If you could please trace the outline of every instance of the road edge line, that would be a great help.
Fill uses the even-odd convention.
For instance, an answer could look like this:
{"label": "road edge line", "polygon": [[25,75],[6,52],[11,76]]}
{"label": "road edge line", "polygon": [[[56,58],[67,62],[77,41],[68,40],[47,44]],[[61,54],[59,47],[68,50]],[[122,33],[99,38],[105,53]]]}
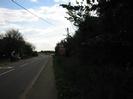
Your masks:
{"label": "road edge line", "polygon": [[13,69],[6,71],[0,74],[0,76],[2,76],[10,72],[15,70],[16,69]]}
{"label": "road edge line", "polygon": [[[20,98],[18,99],[26,99],[26,96],[35,83],[39,77],[42,71],[45,70],[48,65],[48,64],[50,60],[49,58],[47,62],[46,63],[46,65],[45,63],[43,67],[42,65],[42,67],[35,77],[33,79],[29,85],[20,96]],[[51,57],[50,56],[50,58],[51,58]]]}

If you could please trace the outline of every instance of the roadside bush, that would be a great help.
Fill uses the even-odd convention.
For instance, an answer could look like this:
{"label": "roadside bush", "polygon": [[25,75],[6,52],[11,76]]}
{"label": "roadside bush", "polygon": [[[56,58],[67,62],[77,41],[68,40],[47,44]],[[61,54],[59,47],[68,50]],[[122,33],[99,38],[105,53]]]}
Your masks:
{"label": "roadside bush", "polygon": [[58,92],[59,99],[104,99],[129,99],[133,98],[132,94],[133,94],[131,90],[132,90],[133,86],[132,85],[133,79],[132,81],[133,75],[133,68],[129,70],[123,70],[115,66],[115,64],[108,64],[101,66],[95,64],[81,65],[78,60],[74,57],[68,58],[64,57],[60,57],[56,56],[55,58],[54,56],[54,65],[56,77],[56,81]]}

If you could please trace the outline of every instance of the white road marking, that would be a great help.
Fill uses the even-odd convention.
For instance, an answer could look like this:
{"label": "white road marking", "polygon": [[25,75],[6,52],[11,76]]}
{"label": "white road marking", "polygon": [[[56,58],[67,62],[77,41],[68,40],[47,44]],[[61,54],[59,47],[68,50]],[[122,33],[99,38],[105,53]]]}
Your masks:
{"label": "white road marking", "polygon": [[19,67],[24,67],[29,64],[27,63],[24,64]]}
{"label": "white road marking", "polygon": [[[4,75],[10,72],[15,70],[16,69],[11,69],[12,68],[16,67],[14,66],[11,67],[3,67],[5,68],[1,67],[0,68],[1,69],[9,69],[11,70],[9,70],[0,74],[0,76]],[[34,60],[34,62],[26,63],[22,65],[20,65],[20,68],[27,66],[27,65],[35,62]]]}
{"label": "white road marking", "polygon": [[8,66],[10,67],[0,67],[0,69],[10,69],[14,67],[12,67]]}
{"label": "white road marking", "polygon": [[30,65],[38,61],[34,61],[32,62],[26,63],[22,65],[20,65],[20,68],[24,67],[30,64]]}
{"label": "white road marking", "polygon": [[0,76],[4,75],[10,72],[15,70],[16,69],[13,69],[9,70],[0,74]]}

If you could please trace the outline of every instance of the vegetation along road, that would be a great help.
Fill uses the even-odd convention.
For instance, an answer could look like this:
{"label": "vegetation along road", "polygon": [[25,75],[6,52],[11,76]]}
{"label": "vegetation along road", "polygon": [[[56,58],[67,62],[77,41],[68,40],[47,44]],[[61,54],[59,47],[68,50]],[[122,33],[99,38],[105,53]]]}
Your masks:
{"label": "vegetation along road", "polygon": [[46,67],[48,62],[50,58],[49,56],[43,55],[39,55],[38,57],[30,58],[31,59],[21,60],[21,61],[10,64],[11,65],[7,67],[2,69],[1,67],[0,69],[0,99],[19,99],[27,89],[33,82],[40,71],[41,70]]}

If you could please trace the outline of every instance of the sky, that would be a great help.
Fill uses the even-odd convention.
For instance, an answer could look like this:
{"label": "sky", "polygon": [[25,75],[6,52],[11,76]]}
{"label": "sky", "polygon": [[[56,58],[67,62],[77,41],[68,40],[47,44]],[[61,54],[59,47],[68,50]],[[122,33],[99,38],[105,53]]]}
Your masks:
{"label": "sky", "polygon": [[[10,29],[18,29],[25,39],[25,40],[29,42],[35,46],[37,51],[46,50],[54,50],[57,43],[59,42],[66,37],[67,31],[66,33],[66,28],[69,28],[70,32],[73,33],[74,33],[75,28],[65,17],[67,16],[66,11],[65,9],[59,6],[59,4],[68,4],[68,3],[70,0],[16,0],[14,1],[26,8],[31,12],[34,14],[35,14],[33,15],[17,5],[10,0],[0,0],[0,34],[4,34],[5,32],[6,31]],[[75,0],[71,0],[72,1],[71,2],[75,3]],[[38,18],[38,17],[41,17],[43,19]],[[37,17],[34,15],[37,15]]]}

